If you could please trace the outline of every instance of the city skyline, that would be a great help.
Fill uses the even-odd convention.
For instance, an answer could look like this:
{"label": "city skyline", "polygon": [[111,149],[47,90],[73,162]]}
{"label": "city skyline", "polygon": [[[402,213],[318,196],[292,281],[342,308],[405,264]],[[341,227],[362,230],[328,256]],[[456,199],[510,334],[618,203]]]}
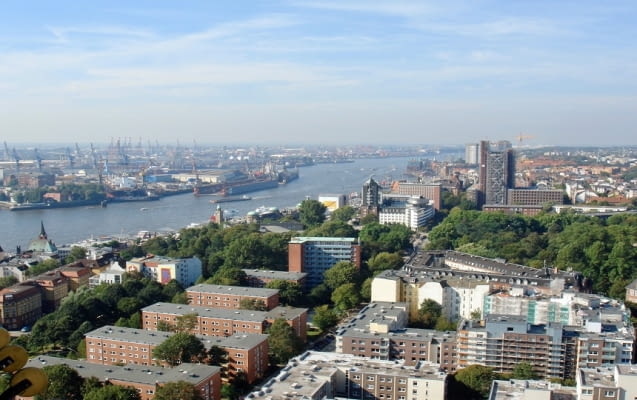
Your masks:
{"label": "city skyline", "polygon": [[477,138],[514,140],[518,134],[528,135],[530,145],[633,145],[634,141],[637,65],[634,22],[637,6],[626,0],[603,5],[596,2],[443,2],[321,1],[277,1],[247,5],[233,2],[190,3],[113,1],[84,4],[69,2],[8,2],[0,19],[0,115],[4,141],[25,143],[108,141],[113,137],[156,138],[161,141],[213,143],[343,143],[405,143],[456,144],[475,142]]}

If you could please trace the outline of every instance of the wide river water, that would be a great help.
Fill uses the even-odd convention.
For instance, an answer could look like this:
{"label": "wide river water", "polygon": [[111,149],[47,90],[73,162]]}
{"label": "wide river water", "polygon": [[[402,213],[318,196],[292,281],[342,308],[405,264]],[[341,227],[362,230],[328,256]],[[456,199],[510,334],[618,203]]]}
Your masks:
{"label": "wide river water", "polygon": [[[200,223],[208,221],[216,205],[210,203],[211,196],[194,197],[191,193],[166,197],[158,201],[122,203],[111,203],[106,208],[96,207],[85,207],[45,210],[34,210],[13,212],[0,208],[0,245],[7,251],[14,252],[18,244],[25,250],[30,240],[39,235],[40,221],[44,223],[49,238],[59,246],[92,237],[109,236],[117,237],[133,235],[142,230],[154,232],[162,232],[180,229],[192,223]],[[253,200],[227,203],[221,204],[222,208],[236,210],[240,217],[261,206],[281,208],[295,206],[306,198],[317,199],[319,194],[348,194],[361,191],[363,182],[371,176],[378,181],[402,178],[409,158],[381,158],[379,159],[358,159],[354,163],[332,164],[321,164],[300,168],[300,178],[285,185],[281,185],[277,188],[249,193]]]}

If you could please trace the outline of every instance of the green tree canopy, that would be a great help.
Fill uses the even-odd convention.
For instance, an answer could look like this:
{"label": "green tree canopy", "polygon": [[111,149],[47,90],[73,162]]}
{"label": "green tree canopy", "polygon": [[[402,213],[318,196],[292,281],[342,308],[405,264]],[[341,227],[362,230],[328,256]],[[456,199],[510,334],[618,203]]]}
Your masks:
{"label": "green tree canopy", "polygon": [[396,269],[400,268],[404,263],[403,259],[399,253],[380,252],[372,257],[367,262],[368,267],[371,272],[375,274],[385,270]]}
{"label": "green tree canopy", "polygon": [[112,385],[108,384],[98,388],[96,388],[88,392],[84,396],[84,400],[141,400],[141,396],[135,388],[131,387],[127,387]]}
{"label": "green tree canopy", "polygon": [[352,309],[360,303],[361,299],[356,285],[352,283],[346,283],[336,288],[333,292],[331,298],[332,302],[334,303],[336,308],[343,311]]}
{"label": "green tree canopy", "polygon": [[265,285],[266,288],[277,289],[279,290],[279,296],[280,302],[284,305],[292,306],[297,307],[303,303],[303,294],[300,286],[296,283],[284,280],[273,280]]}
{"label": "green tree canopy", "polygon": [[418,311],[418,322],[422,327],[427,329],[434,328],[438,319],[442,314],[442,306],[434,300],[430,299],[425,299],[422,303]]}
{"label": "green tree canopy", "polygon": [[308,199],[302,201],[299,207],[299,214],[300,222],[307,228],[315,227],[321,224],[325,219],[325,213],[327,209],[322,203],[316,200]]}
{"label": "green tree canopy", "polygon": [[486,398],[490,390],[491,386],[493,380],[498,378],[497,374],[491,368],[480,365],[472,365],[459,370],[454,375],[454,379],[450,386],[454,386],[449,389],[454,396],[453,398],[476,399],[476,400]]}
{"label": "green tree canopy", "polygon": [[301,353],[303,349],[304,345],[301,339],[296,334],[291,326],[283,319],[276,319],[270,327],[268,331],[269,337],[269,357],[273,365],[278,365],[285,364],[291,358]]}
{"label": "green tree canopy", "polygon": [[534,371],[533,367],[530,363],[526,362],[521,362],[516,364],[513,370],[512,375],[512,379],[530,380],[534,380],[539,378],[538,374]]}
{"label": "green tree canopy", "polygon": [[156,392],[154,399],[157,400],[173,400],[177,399],[182,400],[204,400],[201,395],[191,383],[184,381],[179,381],[177,382],[169,382],[159,387]]}
{"label": "green tree canopy", "polygon": [[36,396],[36,400],[59,400],[63,399],[68,400],[83,400],[82,391],[83,378],[72,368],[64,364],[47,366],[42,368],[49,378],[49,384],[46,390],[42,393]]}
{"label": "green tree canopy", "polygon": [[360,271],[353,263],[346,261],[340,261],[324,272],[324,282],[329,288],[334,289],[346,283],[358,283],[360,279]]}
{"label": "green tree canopy", "polygon": [[205,352],[204,344],[195,336],[184,332],[180,332],[171,336],[153,350],[153,356],[158,359],[162,360],[173,366],[183,362],[190,362],[199,360]]}
{"label": "green tree canopy", "polygon": [[314,308],[314,315],[312,319],[313,325],[317,327],[322,331],[324,331],[336,325],[339,319],[337,313],[327,305],[322,305]]}

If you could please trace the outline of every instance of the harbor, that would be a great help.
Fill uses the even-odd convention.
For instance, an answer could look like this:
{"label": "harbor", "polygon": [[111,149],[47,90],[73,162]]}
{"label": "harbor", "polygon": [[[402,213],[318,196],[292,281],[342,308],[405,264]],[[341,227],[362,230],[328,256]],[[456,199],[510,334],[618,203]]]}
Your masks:
{"label": "harbor", "polygon": [[[46,225],[50,238],[58,244],[72,243],[86,238],[103,236],[112,237],[135,235],[139,231],[145,230],[159,233],[176,231],[193,223],[203,223],[208,221],[216,206],[210,203],[211,196],[195,196],[190,192],[164,197],[157,201],[147,202],[113,203],[104,208],[98,205],[50,210],[30,210],[16,213],[0,209],[0,218],[4,229],[0,230],[0,246],[7,249],[14,249],[18,245],[26,246],[43,220]],[[250,193],[250,200],[233,202],[231,207],[221,207],[236,210],[233,214],[242,216],[261,207],[294,207],[306,198],[317,199],[320,193],[336,193],[349,194],[353,192],[360,192],[363,182],[372,175],[382,180],[401,178],[409,159],[405,157],[386,158],[358,159],[351,163],[324,163],[302,168],[300,177],[287,184]]]}

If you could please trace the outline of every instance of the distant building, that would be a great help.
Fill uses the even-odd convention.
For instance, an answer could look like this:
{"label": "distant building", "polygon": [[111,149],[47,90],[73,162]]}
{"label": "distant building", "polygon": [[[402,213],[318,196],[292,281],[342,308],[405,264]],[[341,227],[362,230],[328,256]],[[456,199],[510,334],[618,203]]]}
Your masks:
{"label": "distant building", "polygon": [[346,205],[346,196],[343,194],[319,194],[318,201],[324,205],[330,213],[334,211]]}
{"label": "distant building", "polygon": [[563,204],[564,200],[564,192],[561,190],[550,190],[528,189],[507,189],[507,205],[528,205]]}
{"label": "distant building", "polygon": [[392,183],[391,189],[391,193],[402,195],[406,195],[422,197],[431,200],[433,207],[437,212],[442,206],[441,201],[442,185],[438,183],[434,184],[396,181]]}
{"label": "distant building", "polygon": [[435,212],[432,206],[430,206],[428,200],[420,197],[405,195],[384,195],[382,204],[379,208],[378,216],[378,220],[381,225],[394,224],[399,224],[404,225],[414,231],[426,225],[428,221],[434,217]]}
{"label": "distant building", "polygon": [[45,313],[50,313],[56,310],[60,305],[63,299],[68,295],[69,289],[68,279],[58,271],[49,271],[33,278],[32,280],[42,291],[42,311]]}
{"label": "distant building", "polygon": [[309,288],[313,288],[323,282],[323,273],[340,261],[345,261],[353,263],[359,269],[361,265],[361,246],[357,243],[355,238],[321,237],[293,237],[288,245],[288,271],[298,273],[307,273],[307,284]]}
{"label": "distant building", "polygon": [[576,377],[578,400],[631,400],[637,398],[637,368],[633,365],[608,365],[604,367],[588,368],[580,368]]}
{"label": "distant building", "polygon": [[370,214],[377,215],[381,200],[381,186],[371,177],[363,184],[362,191],[360,212],[361,216],[365,216]]}
{"label": "distant building", "polygon": [[577,391],[575,387],[564,386],[560,384],[551,382],[544,380],[525,380],[511,379],[509,380],[494,380],[492,383],[490,393],[487,398],[490,400],[509,400],[513,399],[526,400],[578,400]]}
{"label": "distant building", "polygon": [[634,279],[627,287],[626,285],[626,290],[625,301],[631,303],[637,303],[637,279]]}
{"label": "distant building", "polygon": [[54,243],[49,239],[44,228],[43,222],[41,222],[41,230],[39,236],[31,241],[28,246],[27,252],[31,252],[35,255],[40,255],[52,257],[57,255],[58,250]]}
{"label": "distant building", "polygon": [[67,365],[71,368],[76,370],[79,375],[84,378],[95,377],[101,382],[119,386],[132,387],[138,391],[142,400],[152,400],[155,396],[157,389],[169,382],[184,381],[192,384],[203,400],[221,400],[221,367],[199,364],[183,363],[176,367],[172,368],[157,367],[148,365],[139,365],[127,364],[123,366],[94,364],[86,361],[52,357],[42,355],[29,360],[26,366],[40,368],[49,365]]}
{"label": "distant building", "polygon": [[185,287],[193,285],[202,273],[202,263],[197,257],[178,259],[151,255],[146,257],[136,258],[126,262],[126,272],[137,272],[154,280],[162,284],[166,284],[171,280],[175,280]]}
{"label": "distant building", "polygon": [[103,283],[112,284],[119,284],[123,283],[123,277],[127,270],[120,266],[118,262],[112,262],[110,266],[103,271],[89,278],[89,283],[91,287],[96,287]]}
{"label": "distant building", "polygon": [[480,145],[477,143],[471,143],[465,145],[465,163],[471,165],[477,165],[479,161],[479,159],[480,151],[479,153]]}
{"label": "distant building", "polygon": [[502,205],[507,203],[507,189],[513,188],[515,184],[515,156],[510,142],[506,141],[493,142],[485,141],[480,141],[479,185],[482,201],[478,204],[497,204]]}
{"label": "distant building", "polygon": [[46,173],[20,173],[18,176],[18,182],[19,186],[24,187],[32,188],[34,189],[46,186],[55,186],[55,175]]}

